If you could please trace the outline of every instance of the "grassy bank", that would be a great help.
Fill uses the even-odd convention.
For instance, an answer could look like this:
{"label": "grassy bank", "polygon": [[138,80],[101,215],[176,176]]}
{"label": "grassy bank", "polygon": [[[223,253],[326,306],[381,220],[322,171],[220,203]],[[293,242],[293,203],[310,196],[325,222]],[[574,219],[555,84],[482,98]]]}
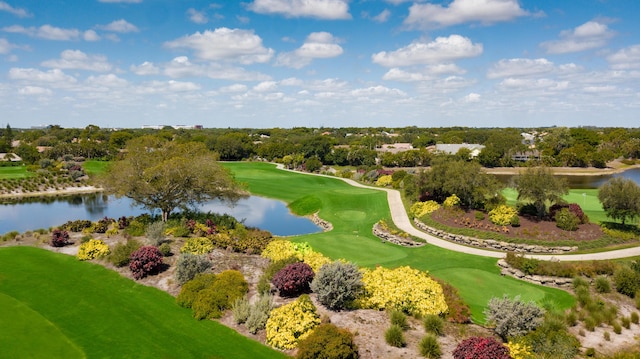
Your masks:
{"label": "grassy bank", "polygon": [[285,200],[295,213],[304,215],[318,211],[320,216],[333,224],[334,229],[329,232],[295,237],[291,240],[309,242],[313,248],[334,259],[343,258],[368,267],[379,265],[390,267],[406,265],[426,271],[449,282],[459,289],[461,295],[471,308],[474,321],[484,322],[483,310],[491,297],[507,294],[512,297],[520,295],[523,300],[531,300],[541,303],[550,303],[559,308],[567,308],[572,305],[573,299],[567,292],[535,285],[501,276],[495,259],[462,254],[427,245],[419,248],[407,248],[381,242],[371,231],[374,224],[382,218],[390,223],[390,213],[385,193],[377,190],[355,188],[338,179],[287,172],[276,169],[274,165],[263,163],[225,163],[224,166],[232,170],[238,181],[246,183],[252,194]]}
{"label": "grassy bank", "polygon": [[34,173],[31,173],[26,170],[26,166],[9,166],[7,167],[0,167],[0,179],[19,179],[31,177]]}
{"label": "grassy bank", "polygon": [[74,257],[31,247],[0,247],[0,345],[2,349],[1,357],[64,358],[286,358],[282,354],[253,341],[214,321],[198,321],[192,318],[190,310],[176,306],[174,297],[157,289],[139,284],[99,265],[79,261]]}

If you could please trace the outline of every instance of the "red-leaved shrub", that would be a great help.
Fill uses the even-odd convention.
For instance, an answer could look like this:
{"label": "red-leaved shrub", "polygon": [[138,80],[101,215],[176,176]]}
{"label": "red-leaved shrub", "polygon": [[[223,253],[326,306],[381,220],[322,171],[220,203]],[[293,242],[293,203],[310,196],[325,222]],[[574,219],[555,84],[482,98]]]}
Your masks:
{"label": "red-leaved shrub", "polygon": [[151,274],[157,274],[160,270],[163,263],[163,257],[158,248],[154,246],[143,246],[131,254],[130,258],[129,267],[135,279],[140,279]]}
{"label": "red-leaved shrub", "polygon": [[50,245],[53,247],[63,247],[68,244],[70,243],[69,240],[69,235],[67,231],[65,230],[56,229],[52,231],[52,236],[50,241]]}
{"label": "red-leaved shrub", "polygon": [[297,262],[286,266],[274,275],[272,281],[273,285],[278,289],[280,295],[286,297],[292,297],[300,294],[310,292],[310,284],[314,277],[314,273],[311,267],[307,264],[303,262]]}
{"label": "red-leaved shrub", "polygon": [[509,351],[507,347],[494,338],[484,337],[471,337],[461,342],[456,348],[453,353],[454,359],[510,359]]}

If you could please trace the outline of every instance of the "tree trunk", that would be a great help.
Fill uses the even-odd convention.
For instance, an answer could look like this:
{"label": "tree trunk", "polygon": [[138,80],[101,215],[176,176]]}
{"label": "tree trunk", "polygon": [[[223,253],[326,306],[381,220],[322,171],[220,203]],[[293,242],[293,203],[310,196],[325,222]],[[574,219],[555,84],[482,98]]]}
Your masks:
{"label": "tree trunk", "polygon": [[162,212],[162,220],[165,224],[166,223],[170,214],[171,210],[166,209],[168,210],[163,209]]}

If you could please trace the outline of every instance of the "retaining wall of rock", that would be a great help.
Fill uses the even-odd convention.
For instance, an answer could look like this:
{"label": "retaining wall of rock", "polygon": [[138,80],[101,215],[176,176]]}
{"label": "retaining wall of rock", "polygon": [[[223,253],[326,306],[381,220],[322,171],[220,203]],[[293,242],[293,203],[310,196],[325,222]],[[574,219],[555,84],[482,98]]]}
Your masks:
{"label": "retaining wall of rock", "polygon": [[334,228],[333,227],[331,223],[320,218],[317,213],[314,213],[314,214],[310,216],[311,221],[318,226],[324,231],[330,231]]}
{"label": "retaining wall of rock", "polygon": [[491,249],[510,252],[525,253],[552,254],[559,254],[571,252],[577,250],[577,247],[564,246],[560,247],[550,247],[526,244],[512,243],[487,239],[481,239],[450,233],[430,227],[417,219],[413,219],[417,228],[431,235],[447,240],[465,245],[481,248]]}
{"label": "retaining wall of rock", "polygon": [[373,227],[372,231],[374,235],[381,239],[381,240],[390,242],[399,245],[407,247],[417,247],[422,246],[426,243],[415,241],[411,239],[400,236],[395,235],[390,233],[377,223]]}
{"label": "retaining wall of rock", "polygon": [[528,275],[521,271],[517,269],[510,266],[503,258],[498,261],[498,266],[500,267],[502,275],[507,275],[536,284],[548,286],[552,286],[561,288],[566,289],[570,289],[572,286],[573,278],[555,277],[535,275]]}

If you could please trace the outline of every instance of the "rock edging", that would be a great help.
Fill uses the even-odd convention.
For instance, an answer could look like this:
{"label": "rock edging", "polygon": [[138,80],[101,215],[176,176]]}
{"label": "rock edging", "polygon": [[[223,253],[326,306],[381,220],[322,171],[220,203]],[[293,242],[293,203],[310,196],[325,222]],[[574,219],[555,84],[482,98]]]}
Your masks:
{"label": "rock edging", "polygon": [[310,220],[315,224],[321,228],[324,232],[330,231],[334,228],[333,227],[331,223],[319,217],[317,212],[310,216]]}
{"label": "rock edging", "polygon": [[433,236],[457,243],[469,246],[510,252],[523,253],[557,254],[561,254],[576,251],[578,248],[574,246],[550,247],[507,242],[487,239],[480,239],[462,235],[454,234],[433,228],[425,224],[416,218],[414,221],[415,226],[419,229]]}
{"label": "rock edging", "polygon": [[375,236],[379,238],[383,241],[385,241],[402,246],[409,247],[419,247],[424,245],[426,243],[415,241],[411,239],[396,235],[390,233],[377,223],[373,227],[372,232]]}
{"label": "rock edging", "polygon": [[547,286],[551,286],[560,288],[565,289],[569,289],[572,287],[573,279],[571,278],[559,277],[545,276],[535,275],[530,275],[526,274],[520,270],[512,267],[503,259],[499,259],[497,263],[500,268],[502,275],[507,275],[513,277],[535,284]]}

